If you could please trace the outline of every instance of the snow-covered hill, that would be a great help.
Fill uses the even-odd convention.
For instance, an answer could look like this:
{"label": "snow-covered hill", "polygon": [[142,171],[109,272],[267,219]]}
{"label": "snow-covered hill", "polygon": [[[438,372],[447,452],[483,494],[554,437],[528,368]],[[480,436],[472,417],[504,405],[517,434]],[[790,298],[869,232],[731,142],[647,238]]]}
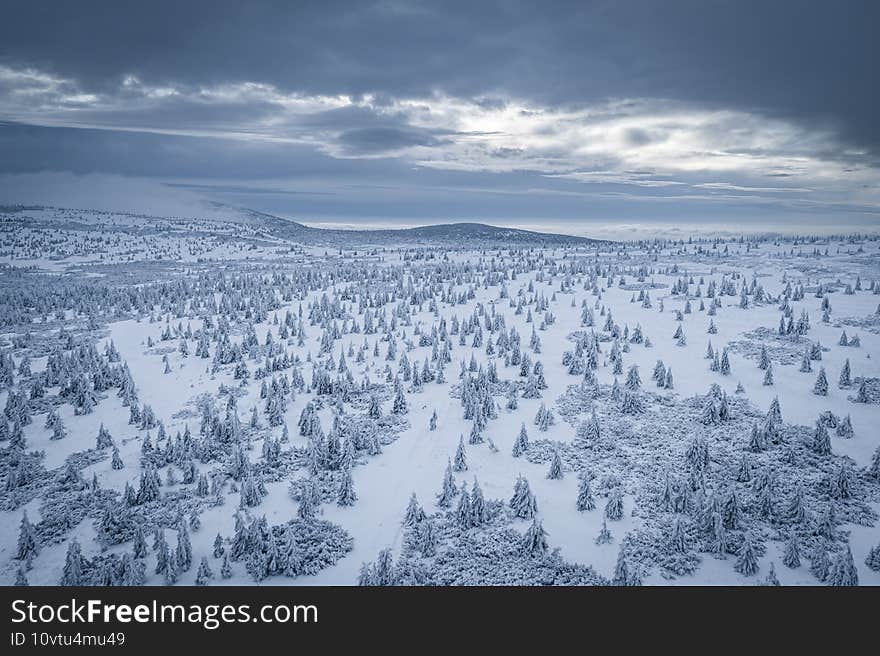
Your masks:
{"label": "snow-covered hill", "polygon": [[357,230],[309,227],[301,223],[250,209],[232,207],[214,203],[209,216],[158,216],[139,213],[22,205],[0,206],[0,222],[68,229],[84,229],[99,227],[103,230],[133,231],[142,232],[161,228],[174,231],[218,232],[228,234],[232,226],[240,226],[243,231],[266,237],[304,244],[350,247],[368,245],[445,245],[460,247],[464,245],[531,246],[570,244],[586,245],[604,243],[590,238],[493,226],[479,223],[456,223],[397,229]]}

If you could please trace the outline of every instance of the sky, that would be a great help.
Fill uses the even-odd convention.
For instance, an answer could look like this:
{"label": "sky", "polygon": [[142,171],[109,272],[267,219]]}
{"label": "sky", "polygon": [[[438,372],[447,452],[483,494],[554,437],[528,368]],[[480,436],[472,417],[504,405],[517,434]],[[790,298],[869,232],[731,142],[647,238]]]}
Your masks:
{"label": "sky", "polygon": [[469,220],[582,234],[602,231],[660,229],[830,231],[880,227],[880,131],[877,126],[880,3],[869,1],[639,0],[561,2],[290,1],[267,2],[85,0],[62,2],[6,0],[0,28],[0,203],[73,198],[82,203],[124,202],[126,189],[150,189],[150,196],[202,198],[270,212],[312,224],[373,227]]}

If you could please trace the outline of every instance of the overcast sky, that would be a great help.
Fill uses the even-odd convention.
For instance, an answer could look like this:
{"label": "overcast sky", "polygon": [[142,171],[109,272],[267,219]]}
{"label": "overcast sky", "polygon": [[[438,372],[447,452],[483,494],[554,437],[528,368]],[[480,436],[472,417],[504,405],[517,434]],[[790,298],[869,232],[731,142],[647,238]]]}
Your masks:
{"label": "overcast sky", "polygon": [[421,2],[396,0],[351,2],[93,1],[7,0],[0,27],[0,197],[36,174],[123,176],[175,184],[173,188],[314,223],[335,222],[356,225],[414,224],[450,220],[476,220],[532,226],[569,226],[581,233],[598,224],[626,225],[700,223],[722,227],[876,227],[880,222],[880,131],[877,126],[880,2],[736,1]]}

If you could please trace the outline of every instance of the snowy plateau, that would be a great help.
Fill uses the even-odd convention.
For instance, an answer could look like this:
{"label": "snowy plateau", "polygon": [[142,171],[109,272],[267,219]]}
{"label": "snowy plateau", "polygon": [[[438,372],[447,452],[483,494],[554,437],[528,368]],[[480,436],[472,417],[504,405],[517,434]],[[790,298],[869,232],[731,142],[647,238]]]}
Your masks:
{"label": "snowy plateau", "polygon": [[0,218],[0,584],[14,585],[879,585],[880,574],[880,240],[874,235],[705,237],[613,242],[467,224],[375,231],[322,230],[256,212],[220,211],[201,219],[39,206],[5,206]]}

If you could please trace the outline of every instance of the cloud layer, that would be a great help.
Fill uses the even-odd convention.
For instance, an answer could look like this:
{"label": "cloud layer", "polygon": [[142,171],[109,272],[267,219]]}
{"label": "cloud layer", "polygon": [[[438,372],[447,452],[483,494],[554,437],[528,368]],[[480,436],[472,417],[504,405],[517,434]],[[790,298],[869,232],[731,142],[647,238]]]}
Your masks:
{"label": "cloud layer", "polygon": [[166,7],[100,2],[19,5],[0,28],[7,52],[0,59],[0,146],[16,155],[0,162],[0,173],[59,171],[145,176],[199,184],[202,191],[290,213],[343,218],[445,216],[451,218],[601,219],[727,217],[782,220],[801,215],[868,225],[880,217],[876,84],[872,82],[871,57],[880,53],[869,26],[877,5],[855,1],[835,4],[723,2],[552,3],[541,7],[513,2],[456,6],[387,1],[353,4],[347,12],[309,3],[179,3]]}

